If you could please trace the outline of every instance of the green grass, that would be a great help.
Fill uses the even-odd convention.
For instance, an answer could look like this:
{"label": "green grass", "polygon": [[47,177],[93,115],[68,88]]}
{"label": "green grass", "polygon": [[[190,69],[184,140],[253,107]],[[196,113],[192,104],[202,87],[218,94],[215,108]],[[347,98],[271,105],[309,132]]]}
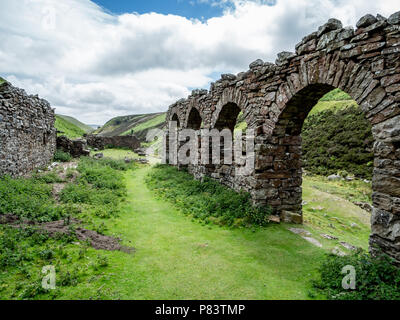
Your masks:
{"label": "green grass", "polygon": [[57,115],[56,114],[56,118],[55,125],[56,129],[61,132],[63,132],[58,135],[62,135],[67,137],[71,139],[73,139],[81,137],[86,133],[85,131],[74,124]]}
{"label": "green grass", "polygon": [[155,127],[165,122],[166,118],[166,114],[162,114],[149,120],[145,122],[141,123],[134,127],[128,130],[121,135],[128,135],[132,133],[136,133],[142,131]]}
{"label": "green grass", "polygon": [[252,225],[266,225],[271,211],[270,207],[255,207],[251,205],[250,194],[244,192],[238,193],[212,179],[205,177],[201,182],[193,179],[192,175],[182,171],[178,171],[175,167],[164,165],[156,165],[146,180],[147,186],[159,196],[171,202],[177,207],[185,213],[197,219],[203,220],[207,223],[213,223],[223,225],[233,225],[238,226],[251,224]]}
{"label": "green grass", "polygon": [[71,123],[81,129],[85,131],[85,133],[88,133],[94,131],[94,129],[88,125],[85,124],[74,118],[70,116],[60,115],[56,115],[61,118],[62,118],[70,123]]}
{"label": "green grass", "polygon": [[310,112],[309,115],[314,115],[326,110],[341,110],[350,107],[358,107],[357,103],[353,100],[332,101],[326,101],[320,100],[313,108]]}
{"label": "green grass", "polygon": [[13,179],[7,176],[0,177],[0,214],[7,214],[12,213],[19,216],[33,220],[44,221],[50,221],[59,219],[63,216],[63,212],[62,208],[58,207],[52,197],[51,188],[43,176],[39,176],[35,178],[31,178],[27,179],[23,178]]}
{"label": "green grass", "polygon": [[168,202],[156,198],[144,183],[145,176],[153,169],[147,167],[143,167],[135,172],[127,172],[125,176],[128,189],[128,201],[125,212],[117,219],[105,221],[110,233],[116,233],[128,244],[134,245],[137,251],[134,256],[118,252],[104,252],[110,264],[104,271],[105,276],[96,283],[79,283],[76,287],[66,288],[58,298],[62,299],[84,299],[93,295],[98,286],[122,299],[307,299],[310,288],[309,280],[317,276],[316,269],[324,251],[315,247],[286,230],[283,226],[271,226],[265,229],[231,229],[209,225],[205,226],[189,219]]}
{"label": "green grass", "polygon": [[0,84],[4,83],[5,81],[1,76],[0,79]]}
{"label": "green grass", "polygon": [[93,151],[92,149],[90,155],[93,156],[98,153],[103,153],[104,157],[108,158],[112,158],[118,160],[123,160],[126,158],[134,159],[136,158],[140,158],[137,154],[132,151],[127,149],[115,148],[110,148],[102,150],[98,151]]}
{"label": "green grass", "polygon": [[[370,201],[372,191],[371,186],[361,181],[351,182],[344,182],[328,181],[325,177],[314,176],[310,177],[308,176],[304,178],[303,187],[303,200],[306,202],[303,208],[304,221],[305,229],[312,233],[313,237],[322,243],[325,248],[332,249],[337,246],[344,252],[349,252],[339,244],[339,241],[343,241],[366,250],[368,249],[368,241],[371,228],[370,225],[370,213],[363,210],[346,199],[353,201]],[[338,237],[340,240],[327,240],[322,237],[321,233]]]}
{"label": "green grass", "polygon": [[352,98],[350,95],[343,91],[338,88],[337,88],[333,90],[324,95],[320,100],[321,101],[335,101],[352,100]]}

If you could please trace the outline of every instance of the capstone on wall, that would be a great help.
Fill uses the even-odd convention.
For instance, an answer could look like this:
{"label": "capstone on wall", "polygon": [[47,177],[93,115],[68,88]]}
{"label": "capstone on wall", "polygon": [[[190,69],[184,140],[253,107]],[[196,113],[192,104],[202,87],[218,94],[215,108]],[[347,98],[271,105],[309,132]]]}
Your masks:
{"label": "capstone on wall", "polygon": [[54,126],[55,118],[54,111],[46,100],[41,99],[37,96],[27,95],[24,90],[14,87],[8,82],[4,82],[0,87],[0,175],[22,176],[27,174],[37,168],[45,167],[53,158],[56,146],[56,131]]}
{"label": "capstone on wall", "polygon": [[180,129],[186,128],[199,129],[232,129],[240,111],[249,128],[255,130],[255,168],[249,176],[236,176],[234,168],[240,164],[189,165],[188,170],[198,178],[208,175],[235,189],[244,189],[251,193],[254,203],[261,205],[270,205],[283,221],[302,223],[302,188],[301,131],[303,123],[309,112],[323,95],[335,88],[339,88],[352,96],[360,106],[371,123],[374,142],[373,211],[371,221],[370,247],[372,252],[382,250],[400,262],[400,51],[400,11],[388,17],[366,15],[360,19],[355,29],[351,27],[343,28],[342,23],[335,19],[331,19],[316,31],[306,36],[296,46],[295,52],[280,52],[274,64],[257,59],[249,65],[249,70],[236,74],[223,74],[221,79],[211,84],[210,90],[194,90],[187,99],[181,99],[169,107],[166,121],[176,121]]}

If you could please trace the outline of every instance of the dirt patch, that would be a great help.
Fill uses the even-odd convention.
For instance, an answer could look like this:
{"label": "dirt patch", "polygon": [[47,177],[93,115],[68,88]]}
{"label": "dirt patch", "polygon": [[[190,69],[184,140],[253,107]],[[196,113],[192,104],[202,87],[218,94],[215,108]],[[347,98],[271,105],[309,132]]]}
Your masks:
{"label": "dirt patch", "polygon": [[8,215],[0,215],[0,224],[6,224],[15,227],[22,228],[25,226],[35,226],[41,231],[47,232],[50,236],[54,237],[61,234],[72,235],[76,235],[79,241],[89,243],[93,248],[98,250],[121,251],[128,253],[134,253],[135,249],[132,247],[122,246],[120,243],[121,240],[113,237],[102,235],[94,231],[79,227],[80,221],[76,219],[66,220],[61,220],[44,223],[39,223],[24,219],[20,219],[20,217],[10,214]]}

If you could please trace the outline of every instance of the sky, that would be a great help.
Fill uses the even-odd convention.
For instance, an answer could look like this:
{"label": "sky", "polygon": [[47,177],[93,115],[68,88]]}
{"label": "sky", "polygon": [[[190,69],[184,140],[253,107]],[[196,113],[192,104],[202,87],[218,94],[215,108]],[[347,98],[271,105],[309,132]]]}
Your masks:
{"label": "sky", "polygon": [[368,0],[151,0],[142,1],[114,0],[0,0],[0,75],[16,86],[23,88],[30,94],[37,94],[49,101],[59,114],[71,115],[88,124],[103,124],[114,116],[167,111],[169,105],[182,98],[187,97],[194,88],[209,88],[210,83],[218,79],[222,73],[236,73],[247,70],[250,63],[259,58],[273,63],[279,51],[294,51],[295,45],[306,35],[316,30],[330,18],[339,18],[345,26],[353,26],[366,13],[388,15],[400,10],[400,2],[391,0],[372,1]]}

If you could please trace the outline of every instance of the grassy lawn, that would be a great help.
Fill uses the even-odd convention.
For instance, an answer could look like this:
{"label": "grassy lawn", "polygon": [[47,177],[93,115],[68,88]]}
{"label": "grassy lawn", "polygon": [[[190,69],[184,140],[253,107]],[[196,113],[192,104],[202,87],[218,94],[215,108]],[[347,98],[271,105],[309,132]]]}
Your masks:
{"label": "grassy lawn", "polygon": [[320,113],[321,111],[335,109],[335,110],[339,110],[344,109],[351,106],[357,106],[357,103],[353,100],[333,101],[322,101],[320,100],[313,108],[310,112],[309,115]]}
{"label": "grassy lawn", "polygon": [[122,160],[126,158],[132,158],[130,159],[140,158],[140,156],[132,151],[127,149],[113,148],[107,148],[107,149],[96,151],[91,150],[90,156],[92,156],[98,153],[103,153],[104,157],[107,157],[112,158],[118,160]]}
{"label": "grassy lawn", "polygon": [[[137,251],[133,256],[118,252],[104,252],[108,259],[110,265],[95,285],[88,283],[83,283],[74,288],[67,288],[60,298],[70,299],[77,298],[84,299],[94,295],[99,285],[111,298],[132,299],[309,299],[310,279],[317,277],[317,269],[324,253],[337,245],[337,241],[325,240],[319,236],[320,231],[338,236],[342,240],[365,248],[367,244],[368,226],[361,223],[358,214],[362,215],[353,204],[345,201],[345,205],[337,207],[338,197],[327,194],[321,197],[322,193],[306,180],[304,188],[304,198],[309,201],[314,200],[305,208],[306,229],[325,246],[322,250],[287,230],[291,225],[271,225],[265,228],[237,228],[231,229],[210,224],[205,224],[191,219],[179,211],[170,203],[156,197],[145,185],[144,180],[152,168],[144,167],[133,172],[127,172],[125,177],[128,188],[128,202],[122,215],[118,218],[105,222],[109,233],[119,235],[127,245],[134,245]],[[361,237],[359,228],[353,231],[347,228],[331,230],[317,221],[317,216],[324,224],[334,216],[344,221],[332,221],[335,226],[343,222],[347,224],[353,221],[361,226]],[[327,216],[322,212],[312,212],[311,206],[324,206]]]}
{"label": "grassy lawn", "polygon": [[[178,211],[170,204],[160,199],[156,199],[144,184],[144,179],[151,167],[143,167],[135,172],[126,173],[126,180],[128,187],[128,201],[125,212],[119,218],[105,222],[110,233],[117,234],[128,244],[133,245],[137,251],[134,255],[117,252],[103,252],[108,257],[109,265],[104,277],[97,282],[103,289],[122,299],[308,299],[309,280],[316,276],[316,268],[322,256],[323,251],[288,231],[282,226],[275,225],[261,229],[231,229],[202,224],[193,221]],[[80,283],[77,287],[64,289],[61,299],[84,298],[90,297],[96,289],[87,283]]]}
{"label": "grassy lawn", "polygon": [[[312,233],[314,238],[321,242],[325,248],[331,249],[337,246],[344,252],[350,252],[339,245],[339,241],[343,241],[366,250],[368,249],[368,241],[370,230],[370,213],[363,210],[346,199],[369,202],[371,194],[371,186],[361,181],[350,182],[342,181],[328,181],[325,177],[313,176],[311,177],[305,177],[303,184],[303,199],[305,203],[303,210],[305,229]],[[340,239],[338,240],[327,240],[321,237],[320,233],[332,235]]]}

